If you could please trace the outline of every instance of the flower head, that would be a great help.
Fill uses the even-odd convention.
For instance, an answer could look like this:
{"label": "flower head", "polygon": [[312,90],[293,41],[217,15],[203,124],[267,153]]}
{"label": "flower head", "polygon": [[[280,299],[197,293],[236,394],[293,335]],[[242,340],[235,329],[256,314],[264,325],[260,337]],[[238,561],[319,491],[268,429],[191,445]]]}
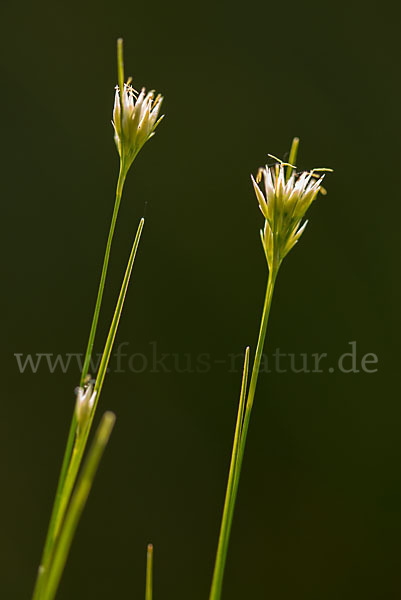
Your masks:
{"label": "flower head", "polygon": [[131,164],[144,144],[152,137],[157,126],[163,117],[157,119],[163,98],[160,94],[154,97],[154,91],[147,92],[143,87],[139,95],[130,84],[127,83],[123,85],[122,97],[120,99],[120,90],[118,86],[116,88],[113,115],[113,125],[115,133],[115,141],[121,159],[125,164],[127,170]]}
{"label": "flower head", "polygon": [[77,421],[79,429],[82,429],[88,421],[93,409],[97,393],[95,390],[93,393],[93,389],[91,384],[86,386],[77,388],[77,393],[76,406],[75,408]]}
{"label": "flower head", "polygon": [[[316,169],[309,172],[296,172],[295,167],[287,163],[280,163],[260,169],[256,180],[252,177],[253,184],[260,208],[265,218],[265,226],[261,233],[262,241],[269,267],[279,267],[283,259],[298,241],[306,226],[307,220],[301,225],[303,217],[321,189],[321,185],[324,175],[316,176],[317,171],[329,171],[329,169]],[[264,194],[258,184],[263,179],[264,187]]]}

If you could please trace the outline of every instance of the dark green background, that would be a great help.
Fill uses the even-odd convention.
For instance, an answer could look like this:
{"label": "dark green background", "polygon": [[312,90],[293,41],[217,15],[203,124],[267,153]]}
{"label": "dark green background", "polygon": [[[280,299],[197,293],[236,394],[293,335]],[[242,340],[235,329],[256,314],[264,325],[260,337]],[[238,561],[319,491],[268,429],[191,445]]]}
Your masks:
{"label": "dark green background", "polygon": [[[166,118],[154,138],[141,152],[128,178],[115,241],[96,349],[101,350],[137,223],[146,205],[146,224],[117,340],[129,342],[128,353],[149,352],[149,342],[156,341],[160,352],[197,354],[207,352],[219,359],[255,344],[267,270],[257,231],[263,223],[248,176],[265,162],[267,152],[283,156],[295,134],[301,137],[300,167],[331,166],[336,172],[327,178],[328,196],[314,204],[302,243],[290,254],[280,274],[273,305],[267,350],[300,353],[327,352],[333,363],[355,339],[359,356],[371,351],[380,357],[377,374],[262,374],[250,430],[226,573],[224,599],[314,600],[395,599],[401,594],[401,413],[398,378],[399,236],[399,154],[398,25],[386,3],[219,3],[125,2],[3,2],[1,7],[2,153],[2,390],[0,452],[2,460],[0,597],[29,599],[44,539],[79,373],[19,373],[14,353],[84,352],[112,207],[118,163],[110,121],[116,77],[115,40],[124,36],[126,69],[136,84],[163,92]],[[114,409],[117,423],[76,537],[58,599],[143,598],[146,542],[155,544],[155,598],[200,600],[208,598],[241,376],[219,363],[208,373],[109,373],[99,410]]]}

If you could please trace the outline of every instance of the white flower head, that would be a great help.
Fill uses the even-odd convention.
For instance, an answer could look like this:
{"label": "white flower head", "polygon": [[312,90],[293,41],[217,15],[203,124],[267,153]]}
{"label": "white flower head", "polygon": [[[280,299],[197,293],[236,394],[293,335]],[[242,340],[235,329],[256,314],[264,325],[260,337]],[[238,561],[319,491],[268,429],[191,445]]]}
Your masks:
{"label": "white flower head", "polygon": [[144,87],[138,95],[129,82],[123,85],[122,97],[120,99],[120,88],[116,86],[115,98],[112,123],[114,128],[116,145],[122,161],[127,170],[142,147],[154,134],[156,128],[163,117],[158,118],[159,113],[163,98],[160,94],[155,97],[154,91],[146,92]]}
{"label": "white flower head", "polygon": [[[262,241],[268,263],[270,268],[279,266],[283,259],[298,241],[306,226],[307,220],[301,225],[302,219],[317,195],[322,189],[321,185],[325,175],[315,175],[320,171],[332,171],[328,169],[316,169],[309,172],[296,172],[295,166],[279,162],[271,167],[267,166],[259,170],[256,180],[252,177],[253,186],[262,212],[265,218],[265,226],[261,233]],[[258,185],[263,178],[264,194]],[[290,176],[288,171],[285,167],[292,170]]]}
{"label": "white flower head", "polygon": [[93,391],[92,385],[90,384],[84,387],[79,387],[77,391],[76,407],[75,408],[78,426],[81,430],[88,421],[92,413],[97,393],[97,391]]}

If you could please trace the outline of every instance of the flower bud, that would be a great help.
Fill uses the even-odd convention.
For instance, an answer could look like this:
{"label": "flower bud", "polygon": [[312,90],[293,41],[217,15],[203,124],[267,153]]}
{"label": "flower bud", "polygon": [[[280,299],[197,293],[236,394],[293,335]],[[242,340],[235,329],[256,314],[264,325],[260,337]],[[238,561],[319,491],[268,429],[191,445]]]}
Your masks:
{"label": "flower bud", "polygon": [[79,430],[82,430],[88,422],[91,415],[94,405],[97,393],[96,391],[92,392],[92,385],[90,384],[87,386],[78,388],[77,393],[76,406],[75,411]]}

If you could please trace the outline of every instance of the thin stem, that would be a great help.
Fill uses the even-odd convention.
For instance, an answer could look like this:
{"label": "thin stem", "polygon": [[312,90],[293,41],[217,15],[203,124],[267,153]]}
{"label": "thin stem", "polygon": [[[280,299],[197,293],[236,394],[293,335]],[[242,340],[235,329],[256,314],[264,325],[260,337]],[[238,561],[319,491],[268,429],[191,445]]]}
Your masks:
{"label": "thin stem", "polygon": [[253,366],[247,399],[247,407],[252,408],[259,372],[260,365],[266,334],[272,299],[276,279],[278,271],[278,267],[273,266],[271,270],[270,269],[266,292],[260,327],[258,339]]}
{"label": "thin stem", "polygon": [[120,292],[113,318],[102,357],[94,389],[97,393],[96,401],[98,401],[103,384],[106,372],[117,330],[130,279],[135,258],[141,235],[144,224],[144,219],[142,218],[139,224],[133,244]]}
{"label": "thin stem", "polygon": [[259,334],[251,378],[247,399],[244,418],[243,426],[241,434],[241,441],[238,454],[237,469],[236,477],[239,480],[245,449],[247,435],[256,388],[259,372],[261,359],[263,352],[267,328],[274,288],[278,272],[278,268],[270,270],[269,275]]}
{"label": "thin stem", "polygon": [[153,545],[148,543],[147,550],[147,554],[146,577],[146,581],[145,600],[152,600],[153,596]]}
{"label": "thin stem", "polygon": [[[295,165],[296,161],[299,143],[299,139],[300,138],[297,137],[293,138],[293,139],[290,151],[289,159],[288,161],[291,165]],[[288,181],[291,175],[292,171],[293,170],[291,166],[288,166],[286,172],[286,181]]]}
{"label": "thin stem", "polygon": [[67,472],[53,528],[53,535],[52,546],[50,547],[46,562],[42,564],[40,571],[40,587],[33,600],[40,600],[39,591],[44,588],[47,592],[49,579],[53,571],[55,556],[54,542],[62,531],[64,519],[82,460],[93,421],[98,401],[103,386],[104,380],[111,354],[113,345],[121,315],[131,274],[145,219],[141,219],[132,248],[122,285],[114,314],[107,339],[94,389],[97,393],[94,407],[93,407],[91,416],[84,431],[75,438],[75,442]]}
{"label": "thin stem", "polygon": [[218,545],[212,582],[209,600],[216,600],[220,598],[230,535],[233,516],[238,486],[235,481],[236,466],[244,414],[247,382],[249,361],[249,347],[247,347],[245,355],[241,391],[234,438],[228,479]]}
{"label": "thin stem", "polygon": [[240,403],[231,461],[219,541],[218,549],[209,600],[221,600],[223,579],[231,526],[239,484],[241,469],[245,450],[247,435],[259,372],[272,300],[274,288],[279,266],[273,266],[269,273],[267,286],[258,339],[246,403],[244,402],[246,386],[246,380],[244,389],[245,369],[247,374],[248,366],[246,357]]}
{"label": "thin stem", "polygon": [[265,302],[262,317],[257,349],[252,372],[251,381],[246,404],[243,425],[242,429],[237,461],[235,479],[235,485],[238,486],[245,449],[247,436],[250,420],[253,403],[263,350],[267,327],[277,272],[276,275],[269,275]]}
{"label": "thin stem", "polygon": [[63,503],[60,509],[60,523],[74,485],[90,431],[103,385],[115,338],[123,307],[130,279],[135,258],[141,235],[144,223],[143,217],[139,224],[132,248],[119,296],[103,353],[94,389],[97,393],[91,416],[87,426],[80,436],[77,437],[71,462],[65,485],[65,491],[63,499]]}
{"label": "thin stem", "polygon": [[117,183],[115,203],[109,232],[106,247],[98,291],[92,323],[87,347],[81,376],[80,386],[84,385],[89,368],[99,316],[105,284],[109,261],[112,242],[123,190],[124,183],[126,178],[127,171],[122,161],[121,160],[120,165],[119,175]]}
{"label": "thin stem", "polygon": [[106,412],[103,416],[97,431],[96,436],[90,450],[79,479],[68,510],[66,514],[64,525],[60,533],[60,536],[57,542],[51,571],[49,574],[46,591],[46,600],[53,600],[57,590],[79,520],[85,506],[99,463],[109,439],[115,422],[115,418],[114,414],[110,412]]}
{"label": "thin stem", "polygon": [[122,311],[125,298],[133,266],[143,227],[144,221],[145,220],[141,219],[132,248],[122,285],[102,357],[97,378],[94,389],[97,393],[95,402],[90,419],[84,431],[76,437],[76,439],[65,481],[63,492],[55,525],[54,532],[56,538],[63,521],[66,510],[77,476],[93,421],[97,405],[102,389],[105,376]]}
{"label": "thin stem", "polygon": [[[69,432],[62,465],[57,487],[56,494],[48,529],[44,548],[38,573],[33,596],[33,600],[39,600],[41,596],[41,592],[48,565],[48,561],[53,547],[56,534],[56,526],[60,521],[60,508],[64,494],[64,487],[68,471],[71,464],[72,456],[77,429],[77,423],[74,409]],[[91,328],[80,381],[80,387],[84,385],[89,368],[103,295],[108,267],[112,242],[117,218],[127,171],[122,161],[120,161],[120,167],[116,190],[116,197],[106,247],[99,286]]]}
{"label": "thin stem", "polygon": [[57,487],[55,500],[52,511],[44,548],[38,573],[33,598],[33,600],[37,600],[41,597],[42,585],[46,571],[44,566],[47,562],[54,540],[54,531],[63,491],[65,480],[68,470],[75,438],[76,428],[76,420],[75,405],[68,437]]}
{"label": "thin stem", "polygon": [[118,77],[119,93],[120,103],[121,115],[122,117],[123,105],[123,100],[122,102],[124,87],[124,71],[123,48],[123,39],[119,38],[117,41],[117,69]]}

